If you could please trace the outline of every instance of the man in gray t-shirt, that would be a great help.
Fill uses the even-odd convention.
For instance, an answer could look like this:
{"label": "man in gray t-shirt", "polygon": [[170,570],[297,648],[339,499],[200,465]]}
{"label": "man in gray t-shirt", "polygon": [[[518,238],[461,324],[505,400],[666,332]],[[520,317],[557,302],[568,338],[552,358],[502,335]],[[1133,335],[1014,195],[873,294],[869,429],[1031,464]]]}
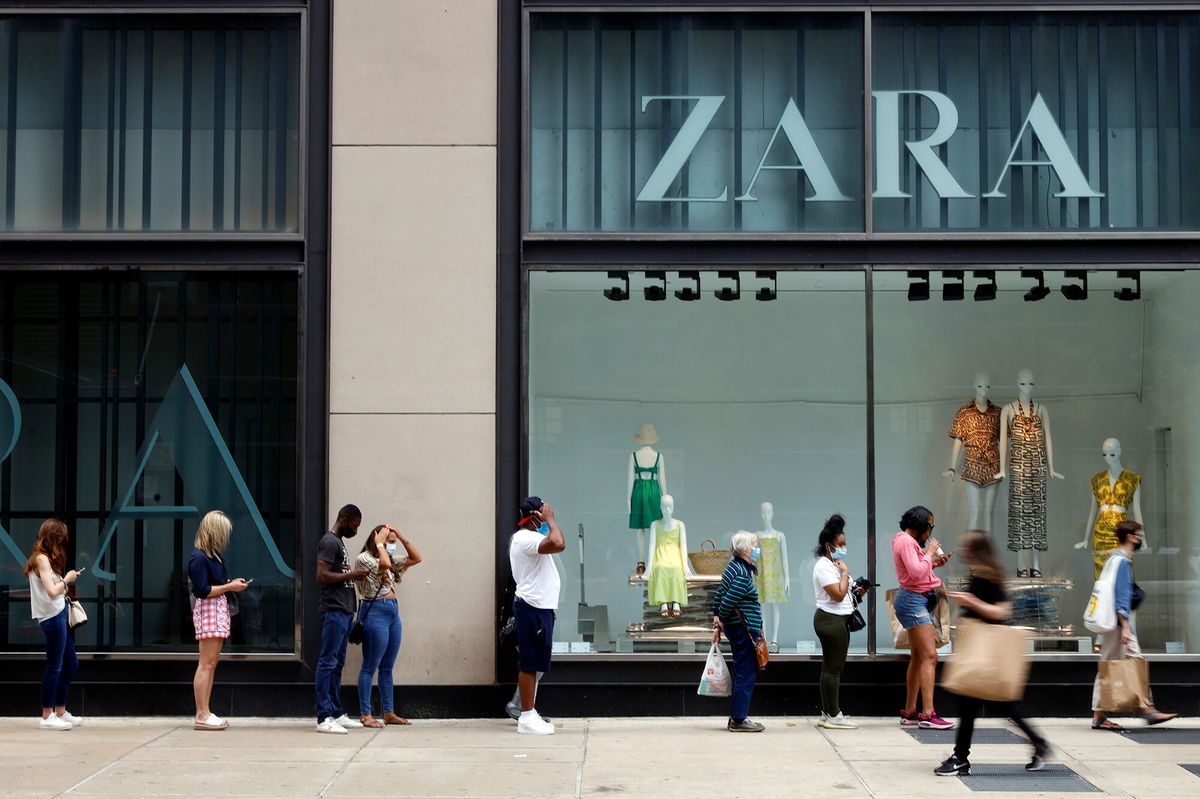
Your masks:
{"label": "man in gray t-shirt", "polygon": [[341,701],[341,674],[344,666],[349,632],[352,626],[357,602],[353,581],[363,579],[368,571],[364,568],[350,569],[344,541],[356,535],[362,519],[361,511],[354,505],[346,505],[339,512],[333,529],[325,533],[318,543],[316,576],[320,589],[319,611],[322,619],[321,646],[316,668],[315,685],[317,712],[317,731],[325,733],[345,734],[348,727],[363,727],[361,723],[346,716]]}

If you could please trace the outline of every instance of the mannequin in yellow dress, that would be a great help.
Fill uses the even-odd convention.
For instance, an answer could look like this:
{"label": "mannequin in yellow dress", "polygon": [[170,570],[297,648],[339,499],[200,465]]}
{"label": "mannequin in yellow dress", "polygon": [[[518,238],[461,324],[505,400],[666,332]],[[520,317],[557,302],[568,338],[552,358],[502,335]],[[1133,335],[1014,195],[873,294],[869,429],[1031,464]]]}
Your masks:
{"label": "mannequin in yellow dress", "polygon": [[[1120,461],[1121,443],[1115,438],[1108,438],[1103,442],[1101,454],[1109,468],[1091,477],[1091,486],[1093,495],[1084,539],[1074,546],[1079,550],[1086,549],[1090,542],[1092,546],[1094,578],[1098,578],[1106,561],[1117,546],[1116,525],[1127,518],[1142,524],[1142,515],[1138,490],[1141,480],[1140,476],[1123,468]],[[1143,531],[1143,549],[1149,548]]]}
{"label": "mannequin in yellow dress", "polygon": [[660,616],[679,618],[682,614],[682,607],[687,605],[687,587],[686,578],[695,574],[687,555],[686,525],[673,517],[674,501],[672,495],[663,495],[661,499],[661,518],[651,523],[652,539],[646,562],[648,603],[660,605]]}

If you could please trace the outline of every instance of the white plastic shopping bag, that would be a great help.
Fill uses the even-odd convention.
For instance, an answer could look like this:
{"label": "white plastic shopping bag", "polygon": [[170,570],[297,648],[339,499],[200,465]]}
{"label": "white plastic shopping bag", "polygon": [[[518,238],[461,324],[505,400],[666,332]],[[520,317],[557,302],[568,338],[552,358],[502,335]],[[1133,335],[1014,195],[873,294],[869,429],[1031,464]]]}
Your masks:
{"label": "white plastic shopping bag", "polygon": [[711,648],[707,658],[697,692],[700,696],[719,697],[728,697],[731,693],[731,677],[718,644],[714,643]]}
{"label": "white plastic shopping bag", "polygon": [[1115,582],[1121,556],[1114,554],[1106,561],[1099,577],[1095,582],[1084,616],[1084,626],[1092,632],[1105,633],[1112,631],[1117,625],[1115,606]]}

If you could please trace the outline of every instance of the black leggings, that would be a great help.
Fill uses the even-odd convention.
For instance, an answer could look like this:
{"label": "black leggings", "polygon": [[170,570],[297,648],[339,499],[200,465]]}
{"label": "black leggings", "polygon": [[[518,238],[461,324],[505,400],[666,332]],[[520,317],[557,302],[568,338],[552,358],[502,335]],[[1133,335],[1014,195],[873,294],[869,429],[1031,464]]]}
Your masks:
{"label": "black leggings", "polygon": [[823,660],[820,678],[820,692],[823,712],[830,716],[837,716],[840,712],[839,694],[841,677],[846,659],[850,640],[850,633],[847,626],[847,617],[830,613],[819,608],[815,612],[813,623],[815,631],[821,643]]}
{"label": "black leggings", "polygon": [[[962,696],[959,700],[959,724],[956,736],[954,755],[960,760],[969,760],[969,755],[975,722],[983,710],[984,700]],[[999,717],[1007,717],[1025,734],[1037,749],[1044,749],[1047,743],[1028,723],[1023,717],[1018,702],[990,702]]]}

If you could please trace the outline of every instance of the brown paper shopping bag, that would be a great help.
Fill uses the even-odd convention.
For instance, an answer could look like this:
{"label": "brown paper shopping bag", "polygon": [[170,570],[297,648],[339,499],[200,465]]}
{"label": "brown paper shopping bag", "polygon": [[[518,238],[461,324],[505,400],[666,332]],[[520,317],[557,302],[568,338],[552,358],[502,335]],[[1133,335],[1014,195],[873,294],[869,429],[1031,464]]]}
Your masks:
{"label": "brown paper shopping bag", "polygon": [[[933,615],[934,619],[936,642],[937,647],[942,647],[949,643],[950,617],[949,605],[944,586],[940,586],[935,589],[939,594],[938,605]],[[894,608],[894,600],[899,589],[888,589],[885,593],[885,601],[895,649],[911,649],[908,633],[903,627],[896,616]]]}
{"label": "brown paper shopping bag", "polygon": [[1113,712],[1136,712],[1151,704],[1148,674],[1148,662],[1143,658],[1124,658],[1119,660],[1099,661],[1100,700],[1099,705],[1102,710]]}
{"label": "brown paper shopping bag", "polygon": [[1029,663],[1026,654],[1028,630],[968,618],[960,620],[952,656],[948,661],[943,672],[942,688],[960,695],[991,701],[1017,701],[1022,697],[1029,673]]}

